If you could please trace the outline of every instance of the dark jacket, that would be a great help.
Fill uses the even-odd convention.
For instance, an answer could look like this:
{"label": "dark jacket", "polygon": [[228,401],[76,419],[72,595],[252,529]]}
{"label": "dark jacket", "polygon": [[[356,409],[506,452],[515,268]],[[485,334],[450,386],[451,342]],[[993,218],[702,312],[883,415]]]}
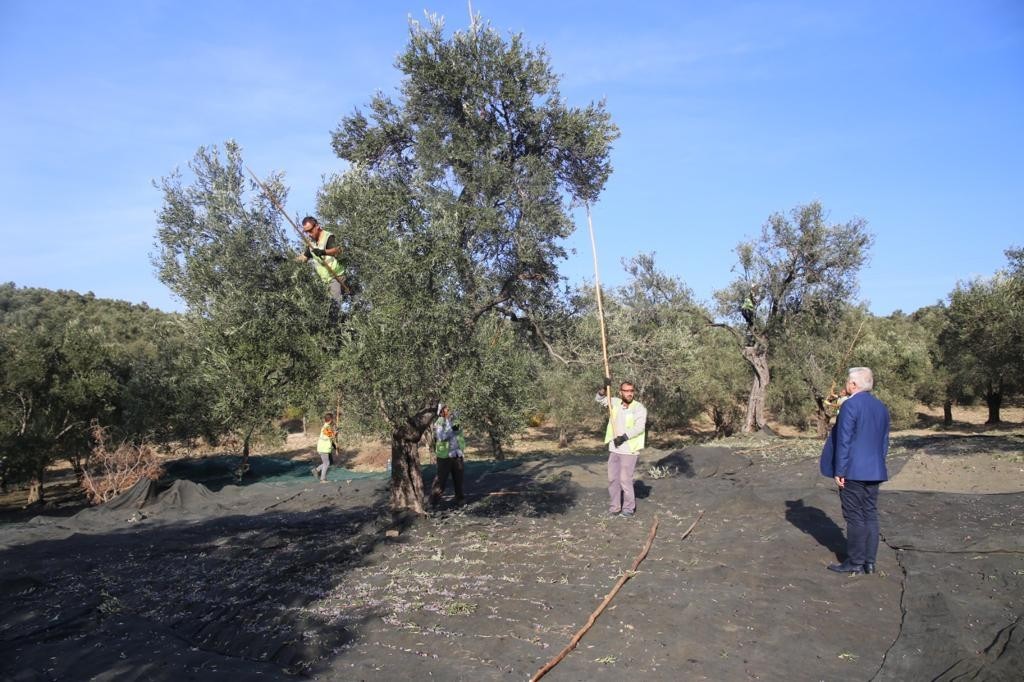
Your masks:
{"label": "dark jacket", "polygon": [[886,406],[869,392],[863,391],[852,396],[842,404],[834,427],[824,445],[820,461],[821,474],[828,477],[840,476],[854,481],[886,481],[888,477],[885,461],[888,451],[890,419]]}

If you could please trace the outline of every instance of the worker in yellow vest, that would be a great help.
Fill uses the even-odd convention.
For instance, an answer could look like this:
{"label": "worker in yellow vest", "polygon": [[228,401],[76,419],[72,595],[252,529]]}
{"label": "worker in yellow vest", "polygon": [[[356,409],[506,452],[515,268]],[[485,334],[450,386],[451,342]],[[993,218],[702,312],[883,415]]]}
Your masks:
{"label": "worker in yellow vest", "polygon": [[314,246],[308,246],[303,254],[299,256],[299,260],[303,262],[313,261],[317,273],[323,282],[328,285],[330,296],[340,305],[343,300],[343,285],[345,270],[338,259],[341,253],[341,249],[334,234],[323,229],[315,218],[307,215],[302,222],[302,228],[307,238]]}
{"label": "worker in yellow vest", "polygon": [[610,502],[609,515],[630,518],[635,514],[636,505],[633,484],[633,477],[640,451],[645,447],[647,411],[643,405],[634,399],[635,387],[631,382],[625,381],[620,384],[620,397],[608,397],[611,385],[610,379],[606,379],[606,386],[598,391],[596,401],[606,408],[611,400],[610,418],[606,429],[605,442],[609,444],[608,474]]}
{"label": "worker in yellow vest", "polygon": [[331,455],[335,448],[335,439],[336,431],[334,423],[335,415],[332,413],[326,413],[323,418],[323,423],[317,443],[317,452],[321,459],[321,464],[312,469],[313,475],[319,477],[321,483],[327,483],[327,473],[331,460]]}

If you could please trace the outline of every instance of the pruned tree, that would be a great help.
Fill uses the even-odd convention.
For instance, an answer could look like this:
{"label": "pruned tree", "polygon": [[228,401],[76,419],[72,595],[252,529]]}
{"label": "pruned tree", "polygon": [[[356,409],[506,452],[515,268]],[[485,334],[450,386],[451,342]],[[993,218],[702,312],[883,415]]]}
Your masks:
{"label": "pruned tree", "polygon": [[358,381],[374,427],[392,440],[392,505],[397,509],[423,513],[423,484],[416,446],[457,376],[466,383],[487,336],[477,327],[499,317],[522,323],[531,307],[547,300],[558,280],[556,265],[565,255],[560,241],[573,231],[569,203],[595,201],[610,172],[609,151],[617,131],[601,103],[575,109],[563,101],[544,49],[529,48],[519,34],[506,39],[478,19],[471,29],[446,36],[441,19],[432,16],[425,25],[411,22],[409,44],[396,61],[403,79],[398,99],[377,94],[366,109],[344,117],[332,138],[337,155],[353,164],[348,172],[327,182],[320,199],[320,215],[340,233],[359,274],[366,305],[354,310],[348,323],[355,340],[345,353],[351,381]]}
{"label": "pruned tree", "polygon": [[[159,216],[158,252],[154,259],[160,279],[187,305],[190,330],[201,350],[199,373],[213,394],[209,410],[223,432],[234,434],[243,445],[240,473],[244,473],[254,436],[282,413],[293,393],[318,383],[323,366],[323,349],[333,347],[326,339],[331,330],[327,322],[330,306],[326,291],[311,273],[286,257],[292,248],[280,223],[280,218],[267,197],[248,188],[239,146],[229,141],[221,152],[215,147],[200,147],[189,167],[193,178],[188,185],[177,172],[161,181],[164,204]],[[266,182],[280,201],[286,195],[279,177]]]}
{"label": "pruned tree", "polygon": [[753,373],[743,430],[747,432],[760,431],[766,424],[766,394],[770,382],[773,346],[790,325],[810,318],[820,325],[834,324],[843,305],[851,302],[858,288],[857,275],[865,261],[873,238],[866,230],[866,221],[858,218],[844,223],[829,224],[821,203],[813,202],[793,208],[788,217],[780,213],[773,214],[763,226],[759,238],[742,242],[737,247],[737,276],[728,287],[716,293],[719,314],[728,322]]}

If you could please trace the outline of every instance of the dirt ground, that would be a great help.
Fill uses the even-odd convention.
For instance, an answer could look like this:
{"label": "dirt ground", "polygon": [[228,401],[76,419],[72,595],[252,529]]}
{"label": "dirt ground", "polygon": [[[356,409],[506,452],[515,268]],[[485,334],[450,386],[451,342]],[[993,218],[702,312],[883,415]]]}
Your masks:
{"label": "dirt ground", "polygon": [[[1024,431],[1020,424],[992,431],[967,422],[955,429],[925,429],[893,435],[890,482],[882,490],[879,574],[845,577],[824,570],[843,553],[843,523],[834,486],[816,472],[819,443],[812,438],[742,439],[673,449],[664,438],[642,455],[637,475],[638,515],[630,520],[608,516],[604,460],[599,443],[579,440],[567,451],[554,448],[541,428],[517,444],[510,463],[467,462],[468,505],[453,507],[450,498],[426,519],[394,518],[386,509],[385,476],[339,483],[227,486],[215,493],[186,480],[161,491],[154,486],[116,505],[0,525],[0,678],[14,680],[415,679],[466,680],[526,679],[565,646],[641,550],[657,521],[651,552],[576,648],[545,678],[553,680],[645,680],[1018,679],[1024,664]],[[350,453],[353,466],[373,468],[382,451]],[[305,444],[290,442],[287,453],[301,458]],[[700,517],[690,537],[681,535]]]}

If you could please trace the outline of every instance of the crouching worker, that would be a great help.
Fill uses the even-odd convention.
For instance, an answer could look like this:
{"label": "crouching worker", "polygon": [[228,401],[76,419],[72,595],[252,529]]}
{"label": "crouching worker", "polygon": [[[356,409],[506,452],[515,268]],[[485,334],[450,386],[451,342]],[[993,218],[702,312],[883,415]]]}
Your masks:
{"label": "crouching worker", "polygon": [[437,460],[437,472],[432,485],[430,499],[432,505],[438,505],[446,487],[449,474],[453,481],[456,504],[461,505],[465,502],[463,485],[464,479],[464,462],[465,440],[458,425],[453,423],[454,417],[447,406],[441,406],[440,411],[440,418],[435,426],[435,452]]}
{"label": "crouching worker", "polygon": [[334,423],[335,415],[332,413],[326,413],[323,418],[324,422],[321,429],[317,444],[317,451],[322,463],[311,470],[314,476],[318,476],[321,483],[326,483],[327,472],[330,465],[332,453],[335,449],[335,441],[336,429]]}
{"label": "crouching worker", "polygon": [[634,516],[636,506],[633,479],[639,453],[645,447],[647,410],[640,402],[634,400],[635,388],[631,382],[622,382],[619,389],[620,397],[610,397],[610,379],[606,379],[606,386],[598,391],[595,401],[607,408],[611,399],[610,417],[606,430],[605,440],[609,448],[608,469],[609,493],[610,497],[609,514],[628,518]]}

